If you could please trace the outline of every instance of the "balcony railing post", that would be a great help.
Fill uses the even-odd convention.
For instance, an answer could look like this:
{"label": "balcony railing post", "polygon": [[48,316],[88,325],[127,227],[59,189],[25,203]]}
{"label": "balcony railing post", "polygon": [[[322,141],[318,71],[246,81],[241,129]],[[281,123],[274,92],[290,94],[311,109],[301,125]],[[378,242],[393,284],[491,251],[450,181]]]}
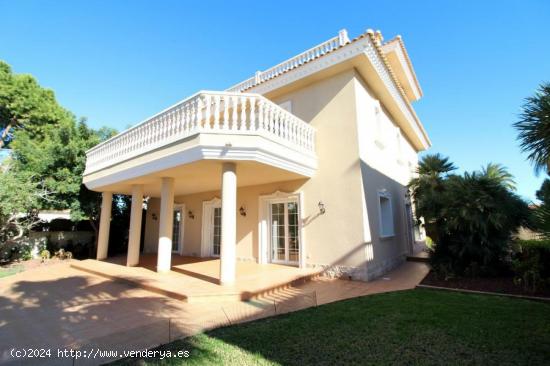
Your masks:
{"label": "balcony railing post", "polygon": [[225,95],[222,97],[223,103],[223,125],[222,129],[225,131],[229,130],[229,96]]}
{"label": "balcony railing post", "polygon": [[202,109],[203,105],[202,100],[202,95],[198,95],[196,99],[196,103],[193,103],[195,119],[195,124],[194,128],[197,132],[201,130],[202,116]]}
{"label": "balcony railing post", "polygon": [[263,99],[260,98],[258,101],[258,128],[259,130],[263,130],[264,128],[264,103]]}
{"label": "balcony railing post", "polygon": [[220,128],[220,102],[221,98],[219,95],[215,95],[213,99],[214,107],[214,127],[213,125],[214,130],[219,130]]}
{"label": "balcony railing post", "polygon": [[212,106],[212,100],[210,95],[209,94],[205,94],[204,99],[206,109],[205,112],[205,120],[204,124],[203,129],[207,131],[211,129],[211,124],[212,110],[211,112]]}
{"label": "balcony railing post", "polygon": [[242,96],[241,99],[241,115],[240,120],[241,118],[240,125],[240,131],[245,131],[246,129],[246,104],[247,98],[244,96]]}
{"label": "balcony railing post", "polygon": [[256,116],[255,112],[256,104],[256,99],[255,97],[251,97],[249,98],[250,102],[250,131],[255,131],[256,129]]}
{"label": "balcony railing post", "polygon": [[343,29],[339,31],[338,38],[339,46],[342,46],[350,42],[348,35],[348,33],[346,29]]}

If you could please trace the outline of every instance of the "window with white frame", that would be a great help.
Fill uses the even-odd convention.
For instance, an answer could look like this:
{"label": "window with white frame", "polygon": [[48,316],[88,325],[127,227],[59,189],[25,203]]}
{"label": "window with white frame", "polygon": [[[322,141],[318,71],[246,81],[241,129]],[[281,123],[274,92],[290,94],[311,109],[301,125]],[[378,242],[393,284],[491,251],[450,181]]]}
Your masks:
{"label": "window with white frame", "polygon": [[397,163],[401,165],[404,165],[405,159],[404,161],[403,141],[402,143],[403,138],[399,127],[396,127],[396,147]]}
{"label": "window with white frame", "polygon": [[378,192],[379,204],[379,219],[380,237],[388,237],[394,235],[394,220],[392,207],[391,196],[387,191],[383,190]]}
{"label": "window with white frame", "polygon": [[385,147],[384,138],[384,125],[382,110],[379,101],[375,101],[374,104],[375,126],[376,131],[375,132],[375,143],[377,144],[379,148],[383,149]]}

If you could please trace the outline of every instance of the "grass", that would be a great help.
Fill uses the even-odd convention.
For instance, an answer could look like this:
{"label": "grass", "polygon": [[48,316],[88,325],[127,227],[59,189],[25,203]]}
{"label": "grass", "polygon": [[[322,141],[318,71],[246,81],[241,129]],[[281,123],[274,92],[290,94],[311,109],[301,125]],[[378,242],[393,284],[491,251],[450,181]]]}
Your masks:
{"label": "grass", "polygon": [[0,267],[0,278],[7,277],[15,274],[24,270],[22,266],[13,266],[11,267],[4,268],[6,267]]}
{"label": "grass", "polygon": [[[510,298],[459,293],[422,289],[375,295],[338,302],[285,315],[218,329],[165,345],[158,349],[175,351],[190,350],[190,357],[186,359],[153,359],[141,360],[140,364],[147,365],[321,365],[383,364],[462,365],[550,365],[550,304]],[[121,360],[116,364],[135,364],[136,360]]]}

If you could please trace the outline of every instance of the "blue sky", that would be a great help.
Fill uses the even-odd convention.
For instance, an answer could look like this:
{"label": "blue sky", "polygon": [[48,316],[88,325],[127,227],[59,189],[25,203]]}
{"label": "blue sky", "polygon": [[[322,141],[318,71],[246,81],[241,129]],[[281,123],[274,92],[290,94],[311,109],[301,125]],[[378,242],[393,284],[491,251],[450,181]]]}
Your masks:
{"label": "blue sky", "polygon": [[544,177],[535,177],[532,168],[520,152],[512,124],[517,118],[523,99],[532,94],[542,81],[550,81],[550,1],[348,1],[344,2],[298,1],[109,1],[50,1],[0,0],[0,58],[11,64],[15,72],[34,74],[42,84],[54,90],[60,102],[78,116],[87,116],[92,127],[109,126],[121,129],[134,124],[201,89],[222,90],[252,75],[337,34],[339,29],[346,28],[353,37],[369,28],[381,30],[387,40],[398,34],[403,36],[425,95],[415,106],[433,142],[431,151],[446,154],[460,167],[467,170],[477,169],[488,162],[498,162],[506,165],[516,177],[520,194],[531,200]]}

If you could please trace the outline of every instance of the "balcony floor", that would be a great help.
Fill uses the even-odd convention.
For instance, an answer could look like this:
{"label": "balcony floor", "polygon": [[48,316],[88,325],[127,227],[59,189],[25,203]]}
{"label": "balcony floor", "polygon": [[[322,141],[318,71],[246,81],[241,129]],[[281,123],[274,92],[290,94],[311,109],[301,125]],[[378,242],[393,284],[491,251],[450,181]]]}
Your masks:
{"label": "balcony floor", "polygon": [[222,286],[218,283],[220,262],[217,258],[201,258],[173,255],[171,272],[158,274],[155,270],[157,258],[155,254],[145,254],[140,256],[140,264],[135,267],[125,267],[126,256],[110,258],[104,261],[93,260],[89,259],[71,264],[74,268],[160,294],[187,302],[218,301],[240,301],[252,299],[294,285],[305,282],[319,275],[321,270],[306,269],[274,264],[258,264],[254,262],[237,262],[236,279],[235,284]]}

